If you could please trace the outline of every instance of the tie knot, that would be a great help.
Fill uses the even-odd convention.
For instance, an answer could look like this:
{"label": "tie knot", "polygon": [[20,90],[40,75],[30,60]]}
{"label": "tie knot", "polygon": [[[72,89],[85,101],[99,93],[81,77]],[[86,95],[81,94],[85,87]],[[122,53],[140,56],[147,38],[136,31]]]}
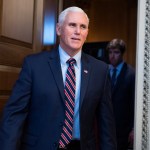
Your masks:
{"label": "tie knot", "polygon": [[67,60],[67,63],[72,66],[72,65],[76,63],[76,60],[73,58],[71,58]]}

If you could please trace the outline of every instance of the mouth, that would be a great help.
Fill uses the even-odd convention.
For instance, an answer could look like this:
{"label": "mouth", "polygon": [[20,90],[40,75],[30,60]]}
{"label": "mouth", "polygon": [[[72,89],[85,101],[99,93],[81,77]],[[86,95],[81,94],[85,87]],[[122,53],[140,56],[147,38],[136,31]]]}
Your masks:
{"label": "mouth", "polygon": [[76,41],[80,41],[80,39],[78,38],[73,38],[75,37],[71,38],[71,39]]}

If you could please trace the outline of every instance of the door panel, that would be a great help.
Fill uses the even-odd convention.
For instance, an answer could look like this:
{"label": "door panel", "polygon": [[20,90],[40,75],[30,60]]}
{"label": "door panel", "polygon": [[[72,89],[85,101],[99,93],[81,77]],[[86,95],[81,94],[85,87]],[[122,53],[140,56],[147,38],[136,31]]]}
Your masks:
{"label": "door panel", "polygon": [[44,9],[43,5],[44,5],[43,0],[0,0],[0,116],[1,114],[3,106],[4,108],[5,103],[10,95],[13,86],[18,76],[21,69],[22,64],[24,57],[30,54],[38,52],[42,50],[42,46],[43,24],[43,15]]}

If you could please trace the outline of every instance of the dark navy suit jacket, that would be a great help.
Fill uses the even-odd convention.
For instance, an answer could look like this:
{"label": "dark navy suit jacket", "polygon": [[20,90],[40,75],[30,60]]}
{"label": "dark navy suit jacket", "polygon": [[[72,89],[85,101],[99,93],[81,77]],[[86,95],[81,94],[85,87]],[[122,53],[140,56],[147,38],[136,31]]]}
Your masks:
{"label": "dark navy suit jacket", "polygon": [[125,150],[128,144],[128,140],[129,134],[133,128],[134,116],[134,98],[135,92],[134,94],[135,88],[135,72],[133,68],[129,65],[125,63],[124,64],[120,73],[117,79],[116,85],[114,87],[112,91],[112,100],[114,111],[116,126],[117,135],[118,149],[123,149],[124,146],[125,148],[124,147]]}
{"label": "dark navy suit jacket", "polygon": [[[17,81],[13,89],[13,91],[4,110],[4,114],[2,120],[0,128],[0,149],[3,150],[57,150],[58,144],[60,137],[65,116],[64,89],[60,62],[59,55],[57,50],[53,50],[50,52],[46,51],[38,54],[31,55],[25,58],[23,66],[21,72]],[[79,113],[80,115],[80,130],[81,150],[96,150],[96,140],[94,124],[95,123],[95,119],[97,116],[98,128],[97,132],[100,140],[99,145],[99,149],[104,150],[116,150],[115,134],[113,112],[110,97],[111,99],[110,87],[108,79],[108,66],[104,63],[86,54],[82,53],[81,64],[82,64],[81,75],[81,92]]]}

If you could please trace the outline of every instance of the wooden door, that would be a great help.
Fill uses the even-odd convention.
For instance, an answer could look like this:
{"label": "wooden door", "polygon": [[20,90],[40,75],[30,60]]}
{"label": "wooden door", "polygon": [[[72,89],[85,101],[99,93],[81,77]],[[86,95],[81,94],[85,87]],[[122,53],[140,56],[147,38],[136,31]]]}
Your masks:
{"label": "wooden door", "polygon": [[[51,13],[47,7],[51,6],[52,7],[55,5],[56,8],[56,1],[54,4],[53,0],[0,0],[0,116],[5,103],[10,95],[13,86],[17,78],[21,68],[24,57],[32,53],[36,53],[42,50],[42,47],[44,47],[43,42],[44,19],[46,16],[48,17],[49,12],[53,15],[57,16],[56,15],[56,10],[54,9],[55,13]],[[45,10],[48,11],[48,12],[45,12]],[[48,3],[49,5],[46,4]]]}

